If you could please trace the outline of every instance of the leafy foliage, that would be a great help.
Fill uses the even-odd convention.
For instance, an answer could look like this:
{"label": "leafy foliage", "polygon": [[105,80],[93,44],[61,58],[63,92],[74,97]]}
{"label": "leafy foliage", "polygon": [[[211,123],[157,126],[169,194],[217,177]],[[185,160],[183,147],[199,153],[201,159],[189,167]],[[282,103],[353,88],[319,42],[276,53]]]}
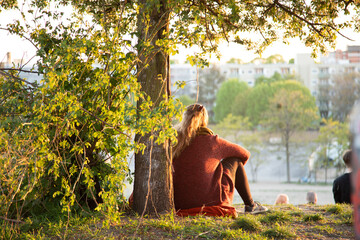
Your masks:
{"label": "leafy foliage", "polygon": [[276,72],[270,77],[261,76],[257,78],[256,78],[255,82],[255,86],[259,84],[265,83],[270,84],[279,81],[291,80],[295,80],[297,76],[290,74],[282,76],[280,73]]}
{"label": "leafy foliage", "polygon": [[274,84],[278,90],[270,101],[269,103],[269,107],[263,116],[264,116],[263,124],[273,130],[281,133],[285,147],[287,168],[287,181],[290,182],[290,156],[289,143],[291,135],[296,131],[305,129],[311,126],[315,122],[318,117],[317,112],[317,108],[315,104],[315,99],[311,95],[308,89],[295,82],[288,81],[283,83],[282,82]]}
{"label": "leafy foliage", "polygon": [[266,162],[267,158],[267,156],[263,154],[262,155],[265,144],[264,145],[264,141],[261,137],[263,133],[263,132],[252,131],[251,134],[245,134],[241,136],[241,142],[245,148],[251,152],[251,154],[250,158],[248,162],[252,175],[252,180],[253,182],[257,182],[258,171],[262,164]]}
{"label": "leafy foliage", "polygon": [[324,71],[319,88],[317,99],[318,103],[320,109],[321,117],[327,119],[331,117],[333,119],[341,122],[345,122],[348,117],[353,106],[356,100],[360,95],[360,88],[358,83],[360,78],[359,74],[354,72],[354,68],[352,67],[347,68],[345,73],[337,74],[332,76],[327,73],[329,69],[324,69]]}
{"label": "leafy foliage", "polygon": [[333,119],[341,122],[345,122],[350,113],[353,106],[356,100],[360,98],[360,87],[359,83],[360,79],[360,73],[348,73],[341,75],[336,75],[334,79],[334,84],[331,88],[330,100],[331,102],[331,110]]}
{"label": "leafy foliage", "polygon": [[249,88],[246,90],[242,91],[239,93],[237,95],[234,100],[234,101],[231,105],[231,113],[236,116],[241,116],[245,117],[246,116],[246,112],[248,107],[250,108],[250,106],[248,106],[249,99],[248,99],[251,89]]}
{"label": "leafy foliage", "polygon": [[300,130],[305,129],[310,126],[317,118],[317,110],[314,99],[310,94],[305,95],[300,91],[296,91],[281,89],[276,94],[270,101],[270,105],[268,110],[264,114],[265,119],[261,122],[285,134],[290,134],[296,130]]}
{"label": "leafy foliage", "polygon": [[216,125],[215,129],[216,131],[221,133],[221,135],[226,136],[234,134],[235,141],[239,141],[241,137],[238,136],[239,132],[240,131],[249,130],[251,127],[251,123],[250,123],[248,118],[239,116],[233,116],[232,114],[228,114],[222,121]]}
{"label": "leafy foliage", "polygon": [[187,106],[194,103],[194,100],[190,98],[190,97],[186,95],[183,95],[178,98],[181,103],[185,106]]}
{"label": "leafy foliage", "polygon": [[311,95],[309,91],[305,86],[294,80],[287,80],[285,81],[281,80],[279,81],[274,81],[273,83],[267,84],[263,83],[255,86],[247,95],[247,101],[246,116],[250,119],[251,123],[255,126],[260,123],[261,119],[263,119],[265,112],[269,110],[271,107],[270,103],[271,99],[283,89],[287,91],[300,91],[303,96],[304,94],[303,103],[303,107],[315,107],[315,99]]}
{"label": "leafy foliage", "polygon": [[269,99],[273,96],[274,92],[274,91],[271,85],[265,84],[261,84],[256,86],[251,90],[247,96],[247,102],[246,115],[254,126],[258,125],[260,121],[262,118],[262,114],[268,109],[269,105]]}
{"label": "leafy foliage", "polygon": [[[178,103],[171,99],[161,102],[155,107],[151,99],[142,92],[136,73],[143,70],[135,64],[142,57],[151,55],[153,50],[146,52],[135,54],[134,47],[125,35],[135,30],[134,24],[129,24],[137,13],[133,11],[123,15],[117,15],[118,20],[115,25],[109,18],[104,23],[97,8],[92,8],[84,2],[74,2],[73,14],[71,22],[61,18],[62,12],[57,11],[51,12],[47,11],[45,0],[44,5],[37,1],[23,16],[26,24],[33,15],[36,25],[23,28],[13,24],[8,25],[9,30],[19,35],[29,35],[36,48],[39,59],[36,65],[43,79],[38,83],[30,83],[11,74],[1,79],[1,95],[3,99],[1,106],[0,156],[1,172],[1,196],[2,203],[0,215],[10,218],[19,219],[30,210],[34,204],[46,204],[53,201],[60,202],[63,211],[70,213],[72,209],[79,207],[97,208],[116,221],[124,202],[123,187],[126,179],[131,180],[131,175],[128,165],[128,160],[134,152],[143,151],[145,146],[133,140],[133,134],[143,135],[155,131],[162,131],[156,141],[159,145],[170,137],[174,141],[175,133],[171,126],[173,116],[179,115]],[[44,24],[36,21],[35,8],[42,17]],[[130,4],[116,6],[120,8],[131,9]],[[135,103],[141,99],[143,103],[138,110]],[[94,22],[88,22],[88,9]]]}
{"label": "leafy foliage", "polygon": [[243,82],[241,82],[237,79],[230,79],[222,84],[216,96],[216,104],[214,110],[215,115],[215,119],[216,121],[220,121],[224,119],[229,113],[231,113],[232,104],[234,101],[237,95],[244,93],[245,93],[248,88],[247,84]]}
{"label": "leafy foliage", "polygon": [[345,150],[349,148],[349,141],[350,135],[349,128],[347,123],[342,123],[335,121],[331,119],[323,119],[322,123],[323,123],[319,130],[319,135],[317,141],[319,144],[319,152],[316,165],[325,167],[325,182],[327,179],[327,170],[332,166],[336,166],[338,170],[342,169],[344,168],[344,164],[342,159],[342,155]]}
{"label": "leafy foliage", "polygon": [[275,55],[270,55],[269,57],[265,58],[258,57],[253,59],[253,60],[249,61],[252,63],[270,64],[279,63],[285,63],[284,59],[283,59],[282,55],[278,54],[273,54]]}

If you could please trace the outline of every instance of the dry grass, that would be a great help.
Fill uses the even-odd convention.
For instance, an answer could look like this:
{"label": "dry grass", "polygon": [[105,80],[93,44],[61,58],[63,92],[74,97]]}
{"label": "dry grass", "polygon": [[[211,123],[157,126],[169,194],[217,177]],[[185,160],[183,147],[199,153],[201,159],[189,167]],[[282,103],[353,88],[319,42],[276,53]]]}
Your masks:
{"label": "dry grass", "polygon": [[[352,207],[348,205],[328,205],[324,206],[304,205],[295,206],[291,205],[285,205],[281,206],[268,206],[269,210],[267,213],[258,215],[249,215],[241,214],[237,219],[206,217],[202,216],[183,218],[170,215],[164,215],[159,218],[145,218],[140,221],[139,217],[132,215],[123,216],[121,223],[114,223],[107,227],[102,227],[103,217],[89,216],[85,218],[80,216],[71,219],[67,232],[66,239],[182,239],[196,239],[200,238],[205,239],[354,239],[354,233],[352,223]],[[44,222],[38,226],[26,231],[19,231],[15,239],[64,239],[64,222]],[[236,206],[240,209],[244,206]]]}

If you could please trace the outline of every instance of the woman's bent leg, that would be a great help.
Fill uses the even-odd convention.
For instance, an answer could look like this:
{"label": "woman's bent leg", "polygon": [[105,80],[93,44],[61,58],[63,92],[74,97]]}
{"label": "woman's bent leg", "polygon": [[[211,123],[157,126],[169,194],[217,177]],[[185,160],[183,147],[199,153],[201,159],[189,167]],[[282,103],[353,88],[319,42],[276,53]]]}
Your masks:
{"label": "woman's bent leg", "polygon": [[223,167],[229,170],[233,178],[235,183],[235,187],[243,201],[245,205],[252,206],[254,205],[254,201],[253,201],[247,176],[243,163],[237,158],[227,158],[222,161]]}

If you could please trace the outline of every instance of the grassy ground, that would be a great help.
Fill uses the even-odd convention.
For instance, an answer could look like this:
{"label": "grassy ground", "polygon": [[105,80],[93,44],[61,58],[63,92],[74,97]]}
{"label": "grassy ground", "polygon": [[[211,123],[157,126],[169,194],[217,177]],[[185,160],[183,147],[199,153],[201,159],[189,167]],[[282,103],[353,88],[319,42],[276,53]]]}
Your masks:
{"label": "grassy ground", "polygon": [[[16,231],[6,231],[3,222],[2,238],[7,239],[118,239],[239,239],[354,239],[352,213],[352,207],[348,205],[328,205],[324,206],[302,205],[298,206],[288,205],[281,206],[268,206],[269,210],[267,213],[258,215],[240,215],[236,219],[207,217],[200,216],[185,218],[175,217],[171,215],[165,215],[158,218],[140,218],[133,215],[124,216],[121,222],[117,224],[113,224],[108,227],[103,227],[103,217],[95,214],[90,215],[82,213],[68,221],[60,220],[51,220],[46,218],[27,220],[19,225]],[[237,206],[240,210],[243,206]]]}

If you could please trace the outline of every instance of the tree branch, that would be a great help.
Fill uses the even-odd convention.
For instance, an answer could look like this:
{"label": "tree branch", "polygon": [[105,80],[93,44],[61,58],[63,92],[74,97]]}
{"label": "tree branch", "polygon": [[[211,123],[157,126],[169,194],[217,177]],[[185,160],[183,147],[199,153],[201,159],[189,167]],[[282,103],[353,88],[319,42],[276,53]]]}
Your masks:
{"label": "tree branch", "polygon": [[37,71],[25,70],[24,70],[21,68],[17,69],[13,68],[0,68],[0,71],[10,71],[14,70],[12,71],[24,72],[38,74],[43,74]]}
{"label": "tree branch", "polygon": [[23,221],[13,219],[9,219],[5,217],[0,216],[0,219],[2,219],[6,221],[17,223],[23,223]]}
{"label": "tree branch", "polygon": [[128,137],[129,138],[131,137],[127,134],[122,132],[118,129],[117,128],[116,126],[112,126],[112,125],[106,122],[99,118],[95,115],[90,112],[82,107],[80,107],[81,110],[87,113],[91,116],[95,118],[99,121],[105,124],[106,125],[111,126],[109,127],[113,128],[119,132],[119,133],[124,135]]}
{"label": "tree branch", "polygon": [[330,28],[336,32],[343,37],[349,40],[353,41],[355,41],[347,37],[338,31],[333,25],[320,23],[316,23],[308,21],[308,20],[301,16],[297,14],[286,6],[285,6],[277,1],[279,0],[275,0],[274,3],[276,5],[287,13],[295,17],[309,25],[318,35],[324,38],[326,37],[321,33],[321,31],[314,26],[325,26]]}
{"label": "tree branch", "polygon": [[32,83],[21,78],[15,76],[4,71],[3,72],[0,68],[0,75],[2,75],[6,77],[14,79],[20,81],[25,82],[25,83],[30,85],[35,88],[36,86],[36,84],[34,83]]}

